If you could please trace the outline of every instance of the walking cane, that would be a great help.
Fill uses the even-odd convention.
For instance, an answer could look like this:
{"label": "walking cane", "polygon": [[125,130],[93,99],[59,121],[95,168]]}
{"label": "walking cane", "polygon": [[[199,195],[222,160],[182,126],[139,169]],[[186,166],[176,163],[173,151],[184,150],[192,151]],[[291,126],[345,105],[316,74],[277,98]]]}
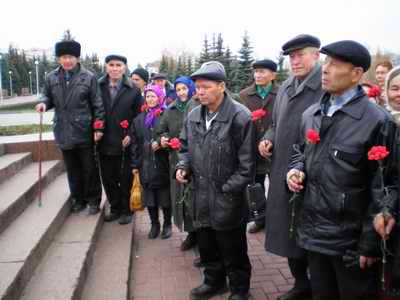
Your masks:
{"label": "walking cane", "polygon": [[42,139],[43,119],[43,111],[39,112],[40,117],[39,132],[38,154],[39,172],[38,191],[38,206],[41,207],[42,205]]}

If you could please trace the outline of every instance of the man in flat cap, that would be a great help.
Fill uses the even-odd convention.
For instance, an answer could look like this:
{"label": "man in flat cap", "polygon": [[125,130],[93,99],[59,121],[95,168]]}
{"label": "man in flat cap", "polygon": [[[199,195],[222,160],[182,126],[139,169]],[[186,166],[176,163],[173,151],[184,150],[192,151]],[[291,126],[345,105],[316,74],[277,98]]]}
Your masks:
{"label": "man in flat cap", "polygon": [[[240,102],[246,106],[253,114],[261,113],[259,118],[258,116],[253,118],[256,134],[256,146],[258,144],[265,133],[271,126],[272,122],[273,107],[277,93],[278,86],[275,82],[275,78],[277,69],[277,65],[274,61],[267,59],[266,59],[253,62],[254,76],[254,83],[240,92]],[[259,183],[263,188],[265,194],[265,184],[266,176],[270,170],[270,159],[264,158],[257,151],[256,164],[256,172],[255,183]],[[250,226],[249,231],[251,233],[257,233],[265,227],[265,198],[263,203],[257,203],[256,208],[253,214],[256,213],[254,223]]]}
{"label": "man in flat cap", "polygon": [[265,157],[271,157],[270,185],[267,198],[266,217],[266,234],[265,247],[267,251],[287,258],[290,270],[295,280],[294,288],[278,298],[282,300],[296,300],[311,299],[311,289],[307,271],[307,260],[304,250],[297,246],[295,238],[289,235],[291,207],[289,201],[291,194],[286,185],[285,181],[288,165],[292,152],[292,146],[297,140],[302,113],[311,105],[318,101],[322,93],[321,86],[321,67],[318,62],[320,42],[318,38],[306,34],[297,36],[286,43],[282,47],[283,54],[289,56],[292,75],[283,83],[278,92],[275,103],[272,119],[273,125],[267,132],[259,144],[260,154]]}
{"label": "man in flat cap", "polygon": [[[374,257],[379,255],[379,238],[372,230],[372,219],[369,210],[372,203],[379,200],[383,193],[378,162],[370,159],[368,153],[373,146],[381,146],[389,143],[396,128],[388,113],[378,106],[370,102],[359,84],[360,79],[370,66],[371,58],[367,48],[354,41],[341,41],[322,47],[320,52],[327,55],[323,66],[322,85],[324,92],[319,102],[308,108],[303,114],[298,144],[294,146],[294,152],[287,177],[288,188],[295,193],[302,192],[304,196],[301,201],[297,227],[297,243],[307,251],[314,300],[354,300],[358,299],[369,300],[377,299],[377,275]],[[386,185],[396,185],[392,176],[387,176],[384,181]],[[383,166],[388,160],[382,160]]]}
{"label": "man in flat cap", "polygon": [[105,65],[106,75],[99,79],[99,84],[104,107],[106,114],[106,126],[103,137],[99,144],[99,148],[101,172],[102,179],[107,198],[110,204],[110,213],[105,216],[105,221],[110,222],[118,219],[118,221],[121,225],[130,223],[132,218],[129,206],[130,193],[132,182],[132,174],[130,166],[130,149],[131,139],[129,133],[129,128],[124,128],[122,121],[127,121],[127,127],[131,124],[133,120],[140,112],[142,101],[141,92],[126,75],[127,63],[126,57],[119,55],[108,55],[105,59]]}
{"label": "man in flat cap", "polygon": [[179,153],[179,161],[177,165],[176,178],[181,183],[187,183],[188,178],[192,178],[194,188],[193,211],[201,261],[204,265],[204,283],[191,291],[191,299],[208,299],[214,295],[223,292],[226,286],[226,276],[228,277],[231,294],[229,300],[236,300],[247,299],[250,286],[251,266],[247,252],[246,226],[248,213],[248,208],[243,192],[247,184],[253,181],[255,173],[255,148],[253,126],[250,112],[246,107],[232,99],[225,91],[226,74],[223,65],[218,62],[211,61],[204,64],[190,76],[195,82],[197,95],[201,104],[192,110],[185,121],[181,135],[182,148]]}
{"label": "man in flat cap", "polygon": [[104,122],[104,110],[102,101],[98,92],[97,80],[93,74],[82,66],[79,61],[81,47],[79,43],[73,40],[65,40],[55,44],[55,53],[60,66],[47,75],[41,101],[35,108],[39,113],[54,108],[55,112],[53,123],[55,142],[62,152],[67,172],[69,185],[71,193],[72,207],[72,212],[78,212],[84,209],[89,205],[89,214],[94,214],[98,212],[101,198],[101,188],[100,181],[94,158],[93,144],[102,138],[103,126],[93,129],[94,121]]}

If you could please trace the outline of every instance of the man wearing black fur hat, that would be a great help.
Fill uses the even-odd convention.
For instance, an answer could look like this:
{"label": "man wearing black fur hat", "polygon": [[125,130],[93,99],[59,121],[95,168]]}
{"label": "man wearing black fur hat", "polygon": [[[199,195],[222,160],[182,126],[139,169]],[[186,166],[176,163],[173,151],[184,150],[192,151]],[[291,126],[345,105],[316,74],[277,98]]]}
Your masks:
{"label": "man wearing black fur hat", "polygon": [[131,140],[128,132],[128,128],[124,129],[124,121],[127,121],[126,125],[129,126],[133,120],[140,112],[142,101],[142,97],[140,91],[125,74],[127,61],[126,57],[119,55],[108,55],[105,60],[106,75],[99,79],[99,83],[101,95],[106,113],[106,127],[104,131],[104,135],[99,145],[101,172],[103,183],[108,200],[110,204],[110,213],[105,216],[105,221],[110,222],[118,219],[121,225],[131,223],[132,217],[129,206],[130,191],[132,183],[132,174],[130,166],[130,146]]}
{"label": "man wearing black fur hat", "polygon": [[[303,115],[300,130],[299,144],[295,146],[287,178],[288,188],[297,193],[304,191],[304,195],[299,204],[300,208],[297,227],[297,243],[307,251],[314,300],[377,300],[377,271],[374,265],[375,257],[379,255],[379,238],[372,228],[372,218],[370,210],[374,202],[379,203],[383,194],[381,183],[381,174],[377,161],[370,157],[370,148],[391,143],[396,127],[394,122],[386,111],[370,102],[359,83],[363,75],[370,67],[371,59],[368,49],[356,42],[347,40],[333,43],[321,48],[320,52],[327,55],[323,66],[322,87],[325,92],[317,103],[308,108]],[[386,176],[385,184],[396,186],[395,176]],[[354,262],[348,259],[354,256]]]}
{"label": "man wearing black fur hat", "polygon": [[[64,40],[55,44],[55,53],[60,66],[48,74],[45,81],[45,85],[41,101],[35,108],[39,113],[54,108],[54,132],[55,142],[62,152],[66,166],[71,195],[73,213],[85,209],[89,204],[89,214],[95,214],[99,212],[99,206],[101,198],[101,188],[99,176],[94,157],[93,144],[102,138],[104,125],[104,110],[102,101],[98,92],[97,80],[93,74],[82,66],[79,61],[81,45],[73,40]],[[94,130],[93,125],[96,121],[99,126]]]}

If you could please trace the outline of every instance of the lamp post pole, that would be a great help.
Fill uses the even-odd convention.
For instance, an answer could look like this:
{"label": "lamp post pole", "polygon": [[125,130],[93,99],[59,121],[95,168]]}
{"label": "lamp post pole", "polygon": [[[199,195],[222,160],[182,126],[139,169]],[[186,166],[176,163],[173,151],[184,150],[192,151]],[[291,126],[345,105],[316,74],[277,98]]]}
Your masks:
{"label": "lamp post pole", "polygon": [[14,96],[13,95],[13,90],[12,79],[12,75],[13,73],[10,69],[9,74],[10,90],[10,97]]}
{"label": "lamp post pole", "polygon": [[38,60],[35,60],[36,72],[36,89],[37,97],[39,97],[39,79],[38,64],[39,64]]}
{"label": "lamp post pole", "polygon": [[3,103],[3,96],[2,81],[2,56],[0,53],[0,102]]}
{"label": "lamp post pole", "polygon": [[32,73],[33,72],[29,71],[29,78],[30,90],[30,94],[33,95],[32,80]]}

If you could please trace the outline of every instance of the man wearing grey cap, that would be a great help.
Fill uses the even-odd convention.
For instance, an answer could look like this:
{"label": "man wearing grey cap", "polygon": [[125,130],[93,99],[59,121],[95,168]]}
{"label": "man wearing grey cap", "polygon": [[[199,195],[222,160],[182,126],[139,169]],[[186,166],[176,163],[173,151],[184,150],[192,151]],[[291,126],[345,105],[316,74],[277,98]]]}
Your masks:
{"label": "man wearing grey cap", "polygon": [[[322,87],[325,92],[318,103],[314,104],[304,112],[300,129],[299,142],[295,147],[287,177],[288,188],[297,193],[304,191],[304,195],[300,205],[297,228],[297,243],[307,251],[314,300],[377,300],[377,271],[374,265],[375,259],[380,253],[378,237],[372,228],[372,218],[370,209],[374,203],[380,203],[383,195],[382,181],[386,187],[393,186],[396,191],[397,181],[386,164],[388,160],[382,160],[381,165],[369,155],[373,146],[383,146],[392,142],[396,126],[386,111],[370,102],[359,83],[360,79],[370,66],[371,58],[367,48],[354,41],[341,41],[322,47],[321,52],[327,55],[323,68]],[[379,166],[383,167],[385,171],[381,173]]]}
{"label": "man wearing grey cap", "polygon": [[318,38],[306,34],[302,34],[291,39],[282,46],[283,54],[289,56],[292,75],[282,84],[276,97],[272,120],[272,126],[266,133],[259,145],[260,154],[265,157],[271,157],[270,185],[266,210],[266,234],[265,247],[267,251],[287,258],[290,270],[295,280],[293,289],[277,299],[284,300],[296,300],[311,299],[311,290],[307,272],[307,260],[304,250],[297,246],[295,237],[289,234],[291,206],[289,202],[291,195],[285,183],[288,164],[292,153],[292,146],[297,140],[302,113],[311,105],[318,101],[322,93],[321,86],[321,67],[318,62],[320,42]]}
{"label": "man wearing grey cap", "polygon": [[246,186],[254,180],[255,172],[255,160],[254,131],[250,112],[246,107],[232,99],[226,92],[226,76],[224,66],[218,62],[211,61],[203,64],[191,77],[195,82],[197,95],[201,105],[193,109],[186,119],[180,138],[182,143],[182,147],[179,153],[179,161],[176,168],[176,179],[181,183],[187,183],[188,178],[192,178],[194,189],[193,206],[194,224],[197,230],[198,243],[201,260],[204,265],[204,283],[191,291],[191,299],[210,299],[213,295],[223,292],[226,287],[226,276],[228,276],[231,294],[229,300],[236,300],[247,299],[250,286],[251,266],[247,252],[246,226],[248,213],[248,208],[243,193]]}

